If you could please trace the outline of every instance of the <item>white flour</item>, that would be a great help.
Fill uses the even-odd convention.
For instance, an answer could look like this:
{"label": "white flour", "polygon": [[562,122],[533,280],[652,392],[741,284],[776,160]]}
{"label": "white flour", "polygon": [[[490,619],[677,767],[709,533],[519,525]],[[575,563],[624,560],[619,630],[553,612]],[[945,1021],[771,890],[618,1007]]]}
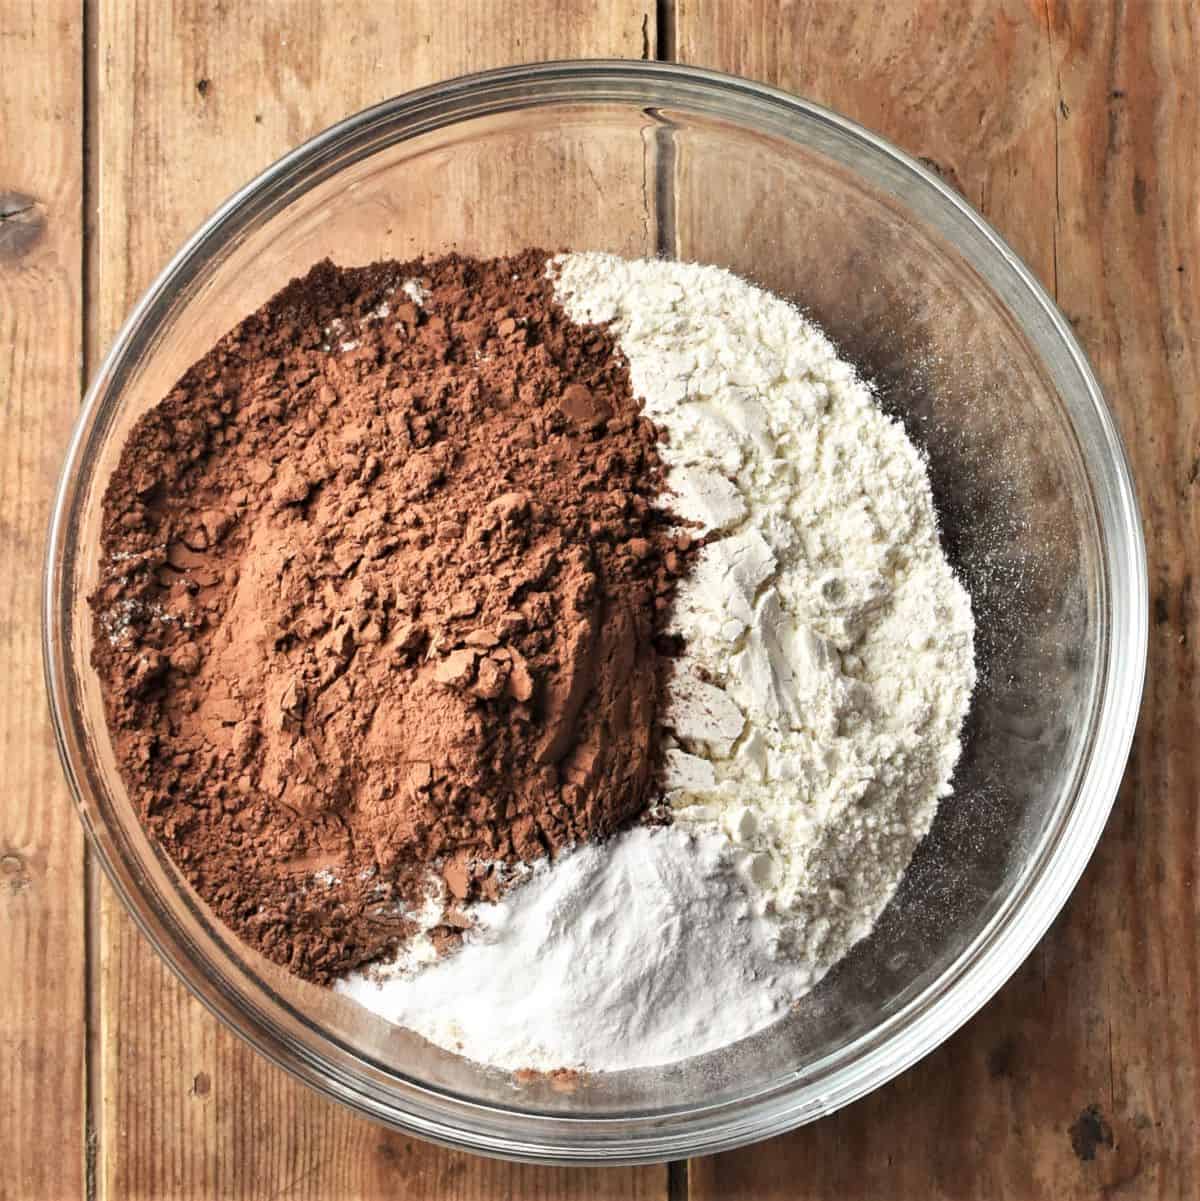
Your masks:
{"label": "white flour", "polygon": [[885,417],[825,336],[788,304],[714,267],[576,253],[556,259],[557,293],[573,320],[611,324],[648,415],[669,433],[664,453],[675,511],[712,535],[672,614],[687,650],[672,683],[665,723],[673,736],[664,784],[677,821],[670,834],[636,831],[564,858],[480,913],[481,932],[455,957],[415,976],[398,973],[382,984],[359,977],[342,986],[365,1004],[474,1059],[507,1067],[616,1069],[663,1063],[731,1042],[774,1020],[872,929],[929,826],[960,752],[959,732],[975,682],[970,602],[943,557],[925,466],[899,424]]}
{"label": "white flour", "polygon": [[647,415],[667,429],[668,483],[682,498],[681,514],[719,532],[682,591],[673,619],[687,652],[668,720],[683,750],[704,760],[693,765],[679,755],[667,784],[679,821],[721,824],[741,842],[766,903],[788,921],[795,952],[810,964],[814,982],[872,928],[931,822],[960,752],[959,733],[975,680],[971,604],[942,554],[925,464],[898,422],[887,418],[826,337],[786,302],[714,267],[583,254],[560,259],[558,288],[572,319],[612,323]]}

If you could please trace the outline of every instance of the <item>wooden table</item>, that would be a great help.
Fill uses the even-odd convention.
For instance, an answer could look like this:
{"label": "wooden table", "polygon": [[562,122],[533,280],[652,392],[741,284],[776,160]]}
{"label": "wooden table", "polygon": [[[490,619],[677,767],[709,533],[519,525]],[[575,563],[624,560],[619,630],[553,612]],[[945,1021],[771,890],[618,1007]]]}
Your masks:
{"label": "wooden table", "polygon": [[[794,1198],[1189,1198],[1200,1196],[1200,978],[1197,793],[1200,691],[1189,644],[1197,629],[1193,579],[1200,463],[1200,272],[1196,182],[1200,167],[1200,8],[1171,0],[956,0],[858,5],[849,0],[617,0],[600,6],[551,0],[208,3],[117,0],[0,0],[0,597],[0,678],[8,684],[0,731],[5,788],[0,810],[0,1198],[483,1198],[487,1197]],[[924,158],[997,225],[1056,296],[1092,357],[1125,432],[1140,486],[1150,555],[1153,623],[1146,707],[1126,780],[1100,849],[1071,902],[1033,957],[980,1016],[914,1070],[838,1116],[758,1147],[670,1168],[579,1170],[509,1166],[442,1150],[365,1123],[293,1083],[217,1025],[165,970],[96,874],[61,779],[45,711],[38,644],[38,575],[51,489],[84,383],[131,304],[184,236],[230,191],[286,149],[345,114],[416,85],[502,63],[571,56],[670,57],[767,80],[839,108]]]}

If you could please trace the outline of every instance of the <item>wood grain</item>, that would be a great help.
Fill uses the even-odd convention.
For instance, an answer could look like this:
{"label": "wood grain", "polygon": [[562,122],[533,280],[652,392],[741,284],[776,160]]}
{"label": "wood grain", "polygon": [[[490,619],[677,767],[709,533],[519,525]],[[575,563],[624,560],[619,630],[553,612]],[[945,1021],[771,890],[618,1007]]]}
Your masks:
{"label": "wood grain", "polygon": [[0,398],[4,436],[0,449],[0,676],[7,689],[0,717],[0,755],[6,783],[0,806],[0,1020],[0,1198],[66,1199],[83,1196],[85,991],[83,838],[58,767],[43,689],[39,635],[40,573],[52,490],[80,395],[82,194],[83,99],[78,77],[83,41],[77,3],[20,0],[6,6],[0,25],[0,368]]}
{"label": "wood grain", "polygon": [[[1023,970],[962,1033],[892,1085],[832,1119],[761,1146],[693,1163],[673,1194],[699,1197],[1180,1198],[1200,1195],[1200,1016],[1196,727],[1200,697],[1191,658],[1200,442],[1197,350],[1198,287],[1196,7],[1177,0],[1122,5],[1098,0],[975,0],[962,4],[848,5],[829,0],[680,0],[663,6],[680,58],[767,80],[832,105],[923,157],[982,209],[1055,293],[1090,353],[1124,428],[1141,488],[1149,541],[1154,622],[1146,706],[1127,781],[1100,850],[1064,915]],[[0,553],[9,569],[0,599],[0,662],[15,702],[0,721],[9,791],[0,811],[0,1006],[0,1073],[6,1105],[0,1129],[0,1198],[69,1198],[84,1193],[84,929],[81,837],[60,781],[44,713],[37,643],[37,574],[49,495],[78,394],[83,36],[78,5],[13,0],[0,24],[0,234],[0,394],[8,436],[0,453]],[[126,310],[174,247],[233,187],[309,133],[375,99],[464,70],[546,56],[654,53],[655,5],[631,0],[612,5],[375,3],[341,8],[296,0],[260,7],[91,0],[95,219],[88,361],[93,366]],[[667,1194],[665,1170],[585,1172],[497,1165],[390,1134],[329,1106],[247,1051],[186,996],[106,894],[100,930],[97,1195],[104,1197],[653,1197]]]}
{"label": "wood grain", "polygon": [[[652,46],[653,4],[629,0],[599,8],[544,0],[512,6],[422,3],[220,5],[99,0],[95,16],[97,213],[93,360],[130,306],[175,247],[230,191],[291,146],[352,111],[404,90],[459,73],[514,61],[589,55],[638,56]],[[663,1197],[666,1192],[666,1169],[583,1171],[523,1168],[460,1155],[383,1131],[316,1097],[248,1050],[193,1002],[134,929],[114,898],[105,893],[101,926],[102,1104],[98,1185],[103,1198],[304,1198]]]}
{"label": "wood grain", "polygon": [[991,1004],[949,1043],[888,1087],[826,1121],[761,1146],[690,1164],[692,1198],[1091,1198],[1179,1198],[1200,1196],[1200,983],[1196,734],[1200,703],[1193,661],[1200,413],[1194,328],[1200,306],[1197,209],[1195,204],[1197,8],[1174,0],[1140,4],[1062,2],[877,5],[680,0],[675,17],[679,58],[765,80],[835,107],[929,161],[991,219],[1056,295],[1087,349],[1122,425],[1142,493],[1151,568],[1153,624],[1146,702],[1129,771],[1111,822],[1080,887],[1041,947]]}

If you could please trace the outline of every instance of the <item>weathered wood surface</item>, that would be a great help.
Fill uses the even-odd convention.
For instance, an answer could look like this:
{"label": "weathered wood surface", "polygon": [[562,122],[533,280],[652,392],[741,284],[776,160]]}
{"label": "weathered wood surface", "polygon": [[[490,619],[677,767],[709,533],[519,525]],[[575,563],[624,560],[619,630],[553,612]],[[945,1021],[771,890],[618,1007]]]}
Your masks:
{"label": "weathered wood surface", "polygon": [[83,838],[58,767],[42,682],[38,613],[44,539],[54,481],[80,397],[83,95],[80,84],[83,38],[79,5],[57,0],[15,0],[0,15],[0,409],[3,433],[0,449],[0,673],[6,691],[0,715],[0,754],[5,786],[0,801],[0,1198],[78,1199],[84,1192],[84,1106],[86,1045],[84,867]]}
{"label": "weathered wood surface", "polygon": [[[1197,353],[1197,41],[1200,13],[1184,0],[981,0],[874,5],[756,0],[627,0],[601,7],[537,0],[506,6],[411,3],[332,6],[294,0],[266,6],[11,2],[0,20],[0,387],[7,436],[0,452],[0,549],[8,582],[0,597],[0,663],[11,688],[0,726],[8,789],[0,805],[0,992],[5,1020],[0,1036],[0,1198],[286,1197],[715,1197],[974,1198],[1184,1198],[1200,1195],[1200,941],[1195,731],[1200,703],[1191,657],[1200,413]],[[177,986],[105,891],[89,929],[81,838],[55,763],[41,687],[36,607],[42,536],[54,478],[79,393],[81,353],[92,369],[129,306],[179,242],[228,192],[283,151],[340,116],[388,95],[470,69],[549,57],[657,52],[779,84],[853,116],[929,162],[993,221],[1058,298],[1096,365],[1129,443],[1147,520],[1154,620],[1145,713],[1119,805],[1079,890],[1033,958],[980,1016],[916,1069],[833,1119],[757,1147],[667,1170],[593,1172],[501,1166],[386,1133],[320,1100],[244,1049]]]}

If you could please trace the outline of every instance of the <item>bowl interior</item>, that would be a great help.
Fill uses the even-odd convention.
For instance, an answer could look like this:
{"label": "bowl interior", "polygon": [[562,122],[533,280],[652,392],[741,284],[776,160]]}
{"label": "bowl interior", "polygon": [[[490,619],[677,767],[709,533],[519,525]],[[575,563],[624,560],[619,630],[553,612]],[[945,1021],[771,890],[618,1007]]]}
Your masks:
{"label": "bowl interior", "polygon": [[[284,160],[208,224],[142,304],[96,383],[64,483],[51,559],[48,639],[64,756],[103,859],[139,920],[197,992],[277,1060],[374,1115],[488,1150],[629,1156],[632,1145],[678,1150],[671,1133],[684,1125],[705,1146],[762,1133],[751,1098],[787,1113],[786,1125],[815,1116],[885,1078],[915,1056],[904,1048],[910,1022],[940,1005],[946,1034],[984,999],[955,999],[955,983],[1008,923],[1034,920],[1021,907],[1032,878],[1048,872],[1071,815],[1086,804],[1105,812],[1112,798],[1082,789],[1107,688],[1117,556],[1131,553],[1106,531],[1098,451],[1079,430],[1081,369],[1030,295],[1019,270],[929,178],[821,112],[676,78],[654,84],[631,73],[584,90],[529,81],[415,98],[362,115]],[[321,257],[347,265],[456,250],[490,256],[531,245],[669,256],[720,264],[797,301],[859,367],[928,456],[946,546],[975,603],[980,674],[955,789],[876,931],[780,1024],[734,1047],[668,1067],[595,1078],[566,1093],[538,1080],[523,1085],[457,1058],[269,965],[224,932],[143,837],[116,772],[89,659],[92,635],[85,599],[95,580],[102,491],[130,426],[227,329]],[[882,1048],[861,1080],[853,1073]]]}

